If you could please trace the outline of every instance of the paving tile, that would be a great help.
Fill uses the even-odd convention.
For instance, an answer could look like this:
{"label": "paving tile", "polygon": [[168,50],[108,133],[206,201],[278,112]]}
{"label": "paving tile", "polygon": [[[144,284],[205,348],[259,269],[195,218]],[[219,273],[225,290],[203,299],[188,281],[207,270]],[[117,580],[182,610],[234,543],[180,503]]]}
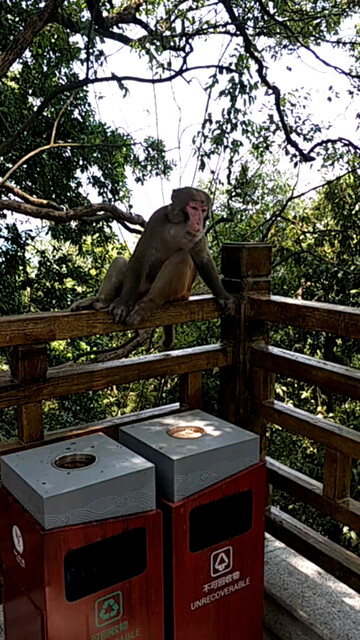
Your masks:
{"label": "paving tile", "polygon": [[275,547],[270,545],[270,551],[265,554],[265,592],[281,605],[303,624],[307,626],[312,633],[324,640],[359,640],[360,614],[360,595],[315,565],[284,545],[280,543]]}

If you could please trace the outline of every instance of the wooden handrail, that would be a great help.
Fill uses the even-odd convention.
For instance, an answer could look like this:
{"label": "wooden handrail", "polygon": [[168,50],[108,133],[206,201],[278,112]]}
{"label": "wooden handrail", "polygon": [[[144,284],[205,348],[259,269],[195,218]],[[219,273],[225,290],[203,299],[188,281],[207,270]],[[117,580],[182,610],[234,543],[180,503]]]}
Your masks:
{"label": "wooden handrail", "polygon": [[359,530],[360,516],[360,503],[350,498],[347,498],[340,501],[334,501],[324,496],[323,491],[323,484],[270,458],[267,457],[267,476],[270,484],[289,493],[296,500],[303,502],[312,506],[319,511],[324,513],[355,530]]}
{"label": "wooden handrail", "polygon": [[[350,497],[352,466],[353,458],[360,460],[360,433],[287,404],[274,400],[269,380],[277,375],[304,382],[330,392],[350,397],[356,400],[360,400],[360,370],[271,346],[268,341],[252,342],[249,350],[248,363],[252,388],[250,410],[256,431],[264,433],[267,424],[277,425],[290,432],[310,439],[324,446],[323,483],[319,482],[270,458],[266,457],[269,486],[284,491],[294,499],[308,505],[359,532],[360,528],[360,503]],[[255,293],[248,296],[247,305],[247,326],[269,323],[286,325],[309,331],[323,332],[345,338],[360,339],[360,309],[316,302],[311,302]],[[277,513],[270,507],[267,519],[267,530],[304,555],[355,589],[360,589],[360,561],[352,554],[322,537],[281,511]]]}
{"label": "wooden handrail", "polygon": [[258,415],[267,421],[285,428],[292,433],[298,434],[351,456],[360,459],[360,433],[351,429],[329,421],[294,407],[278,401],[270,400],[255,404],[254,409]]}
{"label": "wooden handrail", "polygon": [[108,418],[92,423],[78,425],[74,427],[69,427],[46,433],[42,441],[30,442],[26,443],[17,441],[0,442],[0,455],[10,454],[35,447],[41,446],[85,435],[90,435],[101,432],[106,434],[116,440],[118,439],[118,432],[120,428],[142,421],[148,420],[165,416],[179,412],[181,408],[179,403],[172,403],[172,404],[136,412],[116,417]]}
{"label": "wooden handrail", "polygon": [[289,515],[271,506],[268,511],[266,519],[266,530],[272,535],[294,549],[301,548],[303,555],[315,564],[323,567],[325,571],[333,575],[339,580],[346,583],[354,590],[360,592],[360,559],[352,553],[320,535],[310,528]]}
{"label": "wooden handrail", "polygon": [[101,390],[115,384],[125,384],[138,380],[147,379],[163,375],[177,375],[227,366],[232,363],[232,350],[230,346],[218,345],[209,345],[199,347],[167,352],[135,358],[118,360],[102,363],[79,364],[68,368],[55,367],[48,370],[46,378],[40,381],[26,384],[12,380],[9,374],[3,374],[0,378],[0,409],[15,405],[19,406],[42,401],[61,396]]}
{"label": "wooden handrail", "polygon": [[332,392],[351,397],[360,401],[360,370],[347,367],[294,352],[288,351],[277,347],[267,346],[259,346],[253,345],[251,355],[251,366],[280,374],[284,377],[293,378]]}
{"label": "wooden handrail", "polygon": [[306,301],[278,296],[266,296],[252,295],[249,299],[249,318],[297,327],[302,329],[332,333],[340,337],[360,339],[360,309],[332,304]]}
{"label": "wooden handrail", "polygon": [[[34,344],[81,337],[111,333],[128,330],[127,326],[114,323],[112,317],[105,311],[84,311],[80,312],[58,311],[52,312],[0,317],[0,347],[8,347],[25,344]],[[136,328],[157,327],[169,324],[176,324],[187,322],[208,320],[221,317],[221,309],[213,296],[208,295],[193,296],[186,302],[178,302],[165,305],[144,322],[138,324]]]}

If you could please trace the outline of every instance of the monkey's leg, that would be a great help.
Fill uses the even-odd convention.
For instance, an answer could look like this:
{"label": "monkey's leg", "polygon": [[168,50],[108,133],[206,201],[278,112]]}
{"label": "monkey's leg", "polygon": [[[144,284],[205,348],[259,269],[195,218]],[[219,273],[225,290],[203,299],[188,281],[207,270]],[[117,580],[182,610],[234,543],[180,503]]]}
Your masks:
{"label": "monkey's leg", "polygon": [[120,294],[126,273],[128,263],[126,259],[120,256],[114,259],[105,275],[98,292],[96,296],[91,297],[80,300],[74,303],[70,307],[70,311],[79,311],[89,309],[101,310],[107,308],[114,299]]}
{"label": "monkey's leg", "polygon": [[188,298],[190,293],[192,284],[196,273],[192,260],[188,253],[184,251],[179,251],[166,261],[159,271],[148,293],[138,302],[126,318],[126,324],[131,325],[136,324],[142,321],[157,309],[164,303],[168,301],[184,300]]}

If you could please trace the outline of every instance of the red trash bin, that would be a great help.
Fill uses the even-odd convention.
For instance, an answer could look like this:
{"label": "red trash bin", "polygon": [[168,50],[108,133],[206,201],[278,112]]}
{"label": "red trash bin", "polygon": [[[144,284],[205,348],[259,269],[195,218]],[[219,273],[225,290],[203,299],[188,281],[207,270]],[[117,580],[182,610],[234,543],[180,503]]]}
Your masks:
{"label": "red trash bin", "polygon": [[[0,530],[5,634],[6,640],[104,640],[111,638],[118,640],[163,640],[162,513],[152,503],[151,493],[155,494],[154,466],[103,435],[99,434],[51,446],[49,457],[47,446],[23,453],[5,456],[2,462],[3,480],[14,489],[17,499],[5,488],[0,489]],[[70,464],[74,454],[78,468],[68,475],[69,465],[60,471],[49,467],[47,462],[54,459],[53,447],[70,451],[59,457]],[[62,511],[60,521],[95,519],[66,526],[53,526],[56,521],[54,510],[70,509],[66,514]],[[97,460],[92,469],[88,468],[86,478],[82,480],[81,460],[91,455]],[[103,484],[90,482],[93,473],[104,480]],[[20,502],[20,498],[38,516],[36,520]],[[109,511],[125,513],[116,517],[104,517]],[[25,470],[35,474],[27,486]],[[40,497],[39,484],[47,489]],[[80,455],[75,448],[88,450]],[[119,485],[123,492],[115,493]],[[65,486],[69,493],[62,493]],[[34,455],[38,462],[34,466]]]}
{"label": "red trash bin", "polygon": [[263,580],[263,554],[266,486],[265,465],[259,461],[259,443],[256,435],[201,411],[195,410],[151,420],[120,429],[120,441],[156,465],[158,505],[163,512],[165,640],[262,640]]}

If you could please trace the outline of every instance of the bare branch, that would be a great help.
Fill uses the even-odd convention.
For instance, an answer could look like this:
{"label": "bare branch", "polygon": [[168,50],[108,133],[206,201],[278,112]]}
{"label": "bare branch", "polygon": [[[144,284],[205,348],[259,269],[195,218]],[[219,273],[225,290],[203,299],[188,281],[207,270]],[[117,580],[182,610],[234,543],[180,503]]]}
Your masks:
{"label": "bare branch", "polygon": [[[108,212],[107,213],[85,216],[81,220],[81,222],[89,224],[92,223],[98,223],[102,221],[114,221],[114,215]],[[121,225],[127,232],[135,234],[139,234],[142,232],[136,228],[132,228],[125,222],[121,220]]]}
{"label": "bare branch", "polygon": [[9,183],[5,183],[0,185],[0,189],[4,190],[23,200],[29,204],[43,206],[47,208],[56,209],[60,209],[59,205],[54,202],[40,198],[34,197],[26,193],[20,189]]}
{"label": "bare branch", "polygon": [[74,96],[72,94],[60,111],[55,121],[51,135],[50,144],[38,148],[29,153],[18,161],[15,165],[9,169],[5,176],[0,180],[0,187],[7,182],[8,178],[21,166],[29,159],[42,152],[53,148],[64,147],[84,146],[77,143],[55,143],[55,138],[57,127],[62,115]]}
{"label": "bare branch", "polygon": [[95,214],[105,212],[111,214],[111,218],[121,224],[124,222],[130,225],[137,225],[144,229],[147,223],[141,215],[123,211],[113,204],[107,203],[101,203],[91,204],[79,207],[66,211],[61,211],[43,207],[38,207],[15,200],[4,199],[0,201],[0,211],[7,211],[31,217],[56,223],[68,223],[72,221],[96,221]]}
{"label": "bare branch", "polygon": [[117,144],[102,142],[87,143],[65,142],[61,142],[57,143],[52,143],[38,148],[30,152],[9,169],[6,175],[2,178],[0,178],[0,188],[2,188],[4,184],[11,175],[21,166],[28,160],[32,157],[49,150],[59,148],[84,148],[95,147],[118,148],[122,148],[124,144]]}
{"label": "bare branch", "polygon": [[277,221],[281,219],[291,222],[290,218],[285,218],[284,215],[289,204],[294,201],[302,198],[312,192],[317,191],[337,182],[349,175],[359,172],[357,167],[342,174],[310,188],[300,193],[294,194],[297,183],[293,186],[291,193],[286,199],[278,210],[273,213],[270,217],[261,223],[252,231],[248,234],[247,239],[262,227],[266,227],[265,231],[261,238],[262,243],[267,239],[271,230]]}
{"label": "bare branch", "polygon": [[16,35],[7,48],[0,56],[0,79],[5,76],[11,67],[26,50],[39,32],[43,29],[45,25],[49,23],[60,7],[64,4],[65,0],[48,0],[42,9],[33,14],[29,19],[23,30]]}
{"label": "bare branch", "polygon": [[101,146],[101,143],[74,143],[68,142],[64,143],[58,142],[60,143],[51,143],[38,148],[32,151],[22,158],[12,167],[8,171],[4,177],[0,179],[0,187],[7,181],[10,176],[28,160],[32,157],[41,153],[48,150],[57,148],[82,147],[97,146]]}

